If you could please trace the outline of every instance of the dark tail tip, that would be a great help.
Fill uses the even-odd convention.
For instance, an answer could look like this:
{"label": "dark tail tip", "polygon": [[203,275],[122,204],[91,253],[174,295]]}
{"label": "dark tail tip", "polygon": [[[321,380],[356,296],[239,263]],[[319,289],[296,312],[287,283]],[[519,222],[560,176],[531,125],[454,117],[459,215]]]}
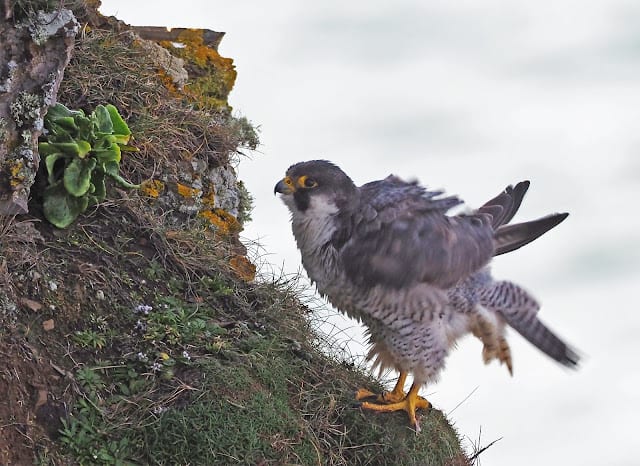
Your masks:
{"label": "dark tail tip", "polygon": [[573,369],[579,369],[580,355],[576,351],[569,346],[565,345],[565,349],[564,353],[557,361],[566,367]]}

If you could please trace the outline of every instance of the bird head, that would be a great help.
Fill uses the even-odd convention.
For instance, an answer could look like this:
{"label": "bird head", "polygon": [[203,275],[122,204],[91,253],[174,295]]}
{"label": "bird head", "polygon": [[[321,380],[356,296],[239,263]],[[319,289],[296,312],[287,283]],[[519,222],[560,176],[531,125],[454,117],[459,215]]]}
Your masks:
{"label": "bird head", "polygon": [[358,192],[356,187],[352,180],[336,165],[326,160],[314,160],[298,163],[289,167],[284,178],[277,183],[274,189],[274,193],[280,193],[283,201],[293,213],[306,213],[320,209],[324,211],[328,211],[341,209],[354,202]]}

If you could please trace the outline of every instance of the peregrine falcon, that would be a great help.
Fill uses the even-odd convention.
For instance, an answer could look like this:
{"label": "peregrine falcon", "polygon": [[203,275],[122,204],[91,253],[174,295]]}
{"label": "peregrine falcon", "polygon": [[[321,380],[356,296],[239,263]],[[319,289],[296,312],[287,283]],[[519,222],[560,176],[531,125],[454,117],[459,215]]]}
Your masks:
{"label": "peregrine falcon", "polygon": [[[528,180],[511,186],[470,214],[447,215],[449,210],[463,203],[457,196],[445,196],[443,191],[429,190],[414,182],[407,182],[393,175],[358,187],[339,167],[324,159],[293,164],[274,188],[291,212],[292,230],[307,273],[318,289],[336,308],[367,326],[370,348],[369,357],[379,369],[396,369],[400,374],[394,390],[378,395],[360,388],[355,396],[364,408],[382,412],[405,410],[412,426],[419,431],[416,409],[430,408],[430,402],[417,394],[422,385],[436,380],[450,348],[464,335],[471,333],[483,342],[483,358],[486,364],[495,358],[512,373],[512,358],[505,336],[506,327],[510,326],[549,357],[568,367],[577,367],[578,354],[540,321],[537,314],[539,305],[531,295],[513,282],[493,280],[488,265],[493,256],[513,251],[533,241],[563,221],[569,214],[556,213],[532,221],[510,224],[529,186]],[[413,375],[413,383],[408,393],[403,392],[408,373]]]}

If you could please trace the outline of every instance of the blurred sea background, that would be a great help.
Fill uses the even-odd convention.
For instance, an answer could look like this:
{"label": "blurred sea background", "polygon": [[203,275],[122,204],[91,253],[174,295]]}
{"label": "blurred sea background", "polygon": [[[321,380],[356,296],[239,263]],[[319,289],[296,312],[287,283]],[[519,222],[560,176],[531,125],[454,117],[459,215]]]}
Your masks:
{"label": "blurred sea background", "polygon": [[[576,372],[560,368],[511,331],[510,338],[514,360],[514,378],[496,364],[482,365],[480,342],[467,337],[451,355],[439,383],[422,390],[454,423],[468,445],[502,439],[481,455],[481,463],[494,466],[556,464],[589,466],[638,464],[635,432],[640,405],[640,315],[636,298],[640,285],[640,124],[640,3],[628,0],[502,1],[344,1],[300,2],[292,0],[260,1],[143,1],[103,0],[101,11],[135,25],[209,28],[227,33],[220,46],[221,55],[234,58],[239,77],[229,100],[235,111],[261,127],[261,147],[238,165],[239,175],[255,198],[253,220],[243,231],[248,244],[258,243],[263,274],[296,274],[301,268],[286,209],[273,194],[273,187],[292,163],[317,158],[333,160],[359,184],[393,174],[459,195],[475,208],[510,184],[529,178],[532,186],[515,221],[531,219],[557,211],[572,214],[563,224],[527,247],[494,260],[494,275],[521,283],[542,302],[541,318],[583,353],[582,367]],[[365,355],[360,327],[325,307],[326,328],[353,357]]]}

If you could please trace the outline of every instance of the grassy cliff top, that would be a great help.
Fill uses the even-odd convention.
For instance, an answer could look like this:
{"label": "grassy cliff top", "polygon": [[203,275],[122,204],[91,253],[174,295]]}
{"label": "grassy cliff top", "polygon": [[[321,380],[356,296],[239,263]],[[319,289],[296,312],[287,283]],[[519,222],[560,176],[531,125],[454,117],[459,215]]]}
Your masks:
{"label": "grassy cliff top", "polygon": [[29,216],[0,219],[0,393],[8,394],[0,403],[0,464],[137,464],[470,465],[454,429],[437,409],[424,414],[419,436],[408,427],[405,413],[378,415],[363,412],[354,402],[354,391],[361,386],[380,392],[381,385],[361,370],[335,356],[324,338],[313,330],[314,313],[301,304],[295,280],[254,278],[255,270],[237,236],[250,211],[250,197],[236,181],[224,188],[235,210],[220,201],[222,183],[217,177],[199,181],[190,167],[205,165],[204,173],[232,173],[242,148],[255,148],[258,136],[248,121],[235,118],[225,100],[236,76],[232,62],[191,37],[194,56],[181,52],[191,76],[200,69],[198,85],[180,87],[143,40],[131,34],[124,25],[100,17],[85,1],[74,11],[85,23],[58,95],[58,102],[89,113],[97,104],[115,104],[128,123],[140,152],[124,154],[121,164],[123,177],[143,184],[143,189],[130,191],[110,186],[108,200],[89,210],[66,230],[57,229],[42,219],[39,186],[34,186]]}

